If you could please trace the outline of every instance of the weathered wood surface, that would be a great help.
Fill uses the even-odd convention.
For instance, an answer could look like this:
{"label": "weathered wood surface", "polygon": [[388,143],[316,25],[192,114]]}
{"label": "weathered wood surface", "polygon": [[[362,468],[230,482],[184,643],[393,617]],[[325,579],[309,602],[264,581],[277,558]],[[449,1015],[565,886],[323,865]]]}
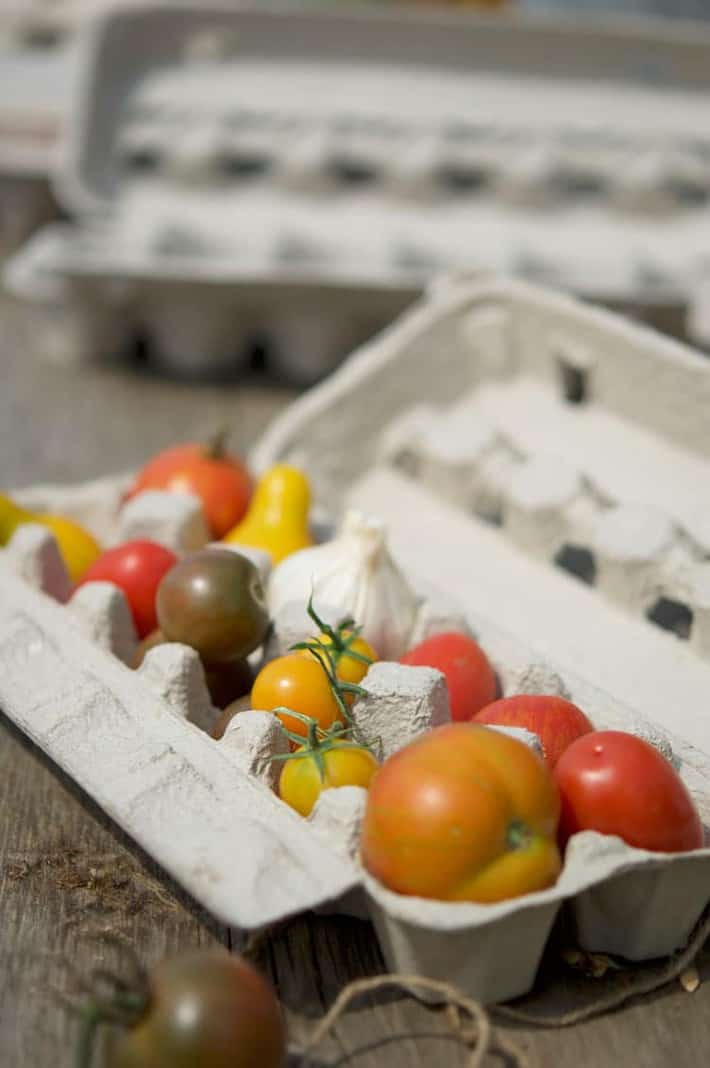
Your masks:
{"label": "weathered wood surface", "polygon": [[[0,716],[0,1064],[3,1068],[70,1067],[77,1021],[61,1003],[56,991],[71,989],[72,977],[113,959],[112,935],[132,944],[147,965],[180,947],[237,942],[237,936],[218,925],[176,887],[6,720]],[[23,335],[13,308],[0,304],[0,485],[89,477],[129,467],[166,443],[199,435],[227,417],[234,426],[236,447],[245,448],[290,394],[256,384],[190,388],[112,366],[66,370],[48,367],[35,357],[33,338]],[[613,1064],[661,1068],[695,1068],[710,1061],[710,946],[699,959],[701,986],[693,995],[676,983],[614,1014],[561,1031],[515,1028],[505,1029],[527,1053],[531,1064],[600,1068]],[[277,987],[288,1014],[292,1040],[298,1045],[347,981],[382,971],[382,961],[369,925],[342,917],[304,916],[271,934],[257,958]],[[454,1068],[465,1063],[464,1051],[450,1039],[442,1016],[390,992],[363,998],[337,1026],[334,1039],[320,1049],[310,1065],[355,1063],[363,1068]],[[538,995],[528,1003],[531,1009],[554,1013],[580,1004],[600,990],[599,981],[582,980],[551,955]],[[396,1035],[417,1033],[419,1037],[394,1042]]]}

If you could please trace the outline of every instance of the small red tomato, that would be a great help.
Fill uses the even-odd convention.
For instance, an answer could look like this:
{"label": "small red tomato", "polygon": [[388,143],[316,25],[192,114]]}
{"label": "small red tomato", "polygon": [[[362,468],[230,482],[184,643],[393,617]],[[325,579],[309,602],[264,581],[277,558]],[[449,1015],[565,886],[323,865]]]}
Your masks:
{"label": "small red tomato", "polygon": [[590,830],[621,837],[630,845],[646,850],[672,853],[700,848],[703,844],[703,827],[691,797],[680,777],[665,757],[647,742],[630,733],[610,730],[589,733],[574,741],[559,759],[553,774],[561,796],[560,842],[564,845],[570,836],[579,831]]}
{"label": "small red tomato", "polygon": [[557,696],[520,694],[499,700],[487,706],[473,717],[475,722],[488,725],[519,727],[535,733],[540,740],[548,767],[552,769],[568,746],[577,738],[594,730],[593,725],[582,711],[574,704]]}
{"label": "small red tomato", "polygon": [[426,639],[401,658],[401,663],[414,666],[428,666],[439,670],[445,675],[449,694],[451,716],[453,721],[467,721],[484,707],[495,700],[498,690],[495,672],[480,646],[468,635],[458,632],[447,632]]}
{"label": "small red tomato", "polygon": [[160,490],[192,494],[201,500],[206,521],[215,539],[221,539],[246,513],[252,491],[252,481],[246,466],[235,456],[227,454],[224,450],[224,435],[218,435],[212,444],[204,445],[192,443],[175,446],[157,454],[140,472],[127,495],[127,500],[146,490]]}
{"label": "small red tomato", "polygon": [[148,540],[135,540],[123,544],[104,552],[86,572],[79,585],[94,581],[103,581],[112,583],[120,588],[126,596],[138,635],[141,639],[157,628],[156,593],[163,576],[177,563],[177,556],[164,546]]}

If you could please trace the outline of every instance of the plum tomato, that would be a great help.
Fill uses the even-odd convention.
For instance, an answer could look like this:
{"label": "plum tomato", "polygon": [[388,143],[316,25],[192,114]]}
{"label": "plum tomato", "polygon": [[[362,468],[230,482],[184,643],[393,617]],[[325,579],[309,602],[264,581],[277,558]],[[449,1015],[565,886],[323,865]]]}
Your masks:
{"label": "plum tomato", "polygon": [[358,786],[367,789],[379,766],[378,762],[372,753],[365,747],[342,741],[334,740],[322,748],[320,755],[305,747],[299,747],[291,758],[284,763],[279,780],[279,795],[284,802],[305,817],[309,816],[321,792],[330,788],[345,786]]}
{"label": "plum tomato", "polygon": [[484,707],[492,703],[496,698],[498,690],[496,675],[484,652],[475,640],[462,632],[446,632],[426,639],[404,655],[400,662],[407,665],[432,667],[442,672],[446,677],[452,721],[467,721]]}
{"label": "plum tomato", "polygon": [[162,579],[178,561],[176,555],[165,547],[149,540],[135,540],[124,543],[106,551],[88,568],[78,586],[95,581],[110,582],[122,589],[128,602],[139,639],[144,638],[157,627],[156,594]]}
{"label": "plum tomato", "polygon": [[196,649],[207,667],[243,659],[264,641],[269,624],[265,595],[258,568],[244,556],[226,549],[206,549],[189,554],[167,573],[159,587],[156,602],[159,626],[168,640],[186,644]]}
{"label": "plum tomato", "polygon": [[225,434],[219,434],[207,445],[191,443],[174,446],[158,454],[140,471],[127,495],[128,499],[146,490],[160,490],[192,494],[200,499],[207,524],[214,539],[221,539],[246,513],[252,495],[252,481],[246,466],[236,457],[225,452]]}
{"label": "plum tomato", "polygon": [[540,740],[548,768],[553,769],[562,753],[578,737],[595,729],[582,710],[572,703],[556,695],[522,694],[500,699],[485,707],[473,717],[473,721],[486,725],[507,726],[523,728],[537,735]]}
{"label": "plum tomato", "polygon": [[361,853],[366,869],[387,887],[399,893],[430,898],[486,903],[504,900],[546,888],[555,882],[562,864],[555,839],[560,803],[553,779],[543,760],[525,744],[490,728],[471,723],[454,723],[432,729],[387,758],[370,785],[362,830]]}
{"label": "plum tomato", "polygon": [[[252,709],[269,712],[281,706],[315,720],[321,729],[326,730],[342,718],[327,675],[322,665],[314,658],[296,653],[291,653],[272,660],[264,666],[257,676],[252,689]],[[307,726],[300,720],[285,713],[276,713],[286,729],[305,738],[307,734]]]}
{"label": "plum tomato", "polygon": [[680,852],[701,848],[704,836],[702,823],[688,790],[668,760],[648,742],[630,733],[608,730],[585,734],[570,745],[558,760],[553,774],[561,796],[560,842],[563,846],[574,833],[585,830],[619,836],[631,846],[655,852]]}
{"label": "plum tomato", "polygon": [[225,952],[210,950],[196,950],[164,961],[155,968],[149,979],[149,989],[143,1015],[114,1041],[108,1052],[107,1068],[254,1068],[283,1068],[286,1058],[286,1034],[283,1016],[275,995],[260,974],[242,958]]}

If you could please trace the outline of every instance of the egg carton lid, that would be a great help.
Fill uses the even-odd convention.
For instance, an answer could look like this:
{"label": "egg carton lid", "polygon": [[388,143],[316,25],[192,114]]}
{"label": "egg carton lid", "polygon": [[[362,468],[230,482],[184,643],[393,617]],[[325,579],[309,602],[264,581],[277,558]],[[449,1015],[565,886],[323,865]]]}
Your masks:
{"label": "egg carton lid", "polygon": [[[551,120],[568,129],[603,128],[622,137],[643,127],[650,133],[697,141],[710,80],[706,60],[710,31],[704,24],[640,19],[606,20],[603,24],[576,19],[507,17],[366,7],[330,10],[316,4],[301,8],[258,3],[156,3],[101,13],[82,37],[77,88],[57,177],[59,191],[69,207],[80,213],[102,211],[120,196],[114,148],[130,104],[146,107],[164,98],[207,112],[248,110],[257,126],[267,109],[278,118],[347,114],[351,118],[402,120],[419,124],[460,125],[462,110],[470,126],[511,123],[533,130],[549,128]],[[337,78],[338,94],[322,91]],[[477,112],[471,108],[472,97],[484,102]],[[427,82],[427,93],[411,90]]]}

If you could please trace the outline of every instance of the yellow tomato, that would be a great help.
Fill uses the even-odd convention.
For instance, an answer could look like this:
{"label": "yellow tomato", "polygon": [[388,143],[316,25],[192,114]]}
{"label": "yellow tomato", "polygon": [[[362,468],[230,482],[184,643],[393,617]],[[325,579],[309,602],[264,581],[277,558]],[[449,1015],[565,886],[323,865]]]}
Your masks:
{"label": "yellow tomato", "polygon": [[[348,655],[348,651],[334,651],[331,637],[325,633],[318,634],[317,641],[326,646],[330,651],[335,663],[337,678],[346,683],[359,684],[367,673],[370,664],[362,661],[353,656]],[[366,640],[360,637],[351,639],[352,632],[345,630],[342,635],[348,646],[348,650],[358,654],[373,663],[379,659],[376,653]],[[314,656],[309,650],[303,650],[303,655]]]}
{"label": "yellow tomato", "polygon": [[286,761],[282,770],[279,783],[279,795],[284,802],[304,816],[308,816],[322,791],[333,787],[350,786],[359,786],[367,789],[379,766],[377,761],[368,749],[349,743],[333,740],[321,752],[322,769],[317,754],[305,747],[298,748],[293,757]]}
{"label": "yellow tomato", "polygon": [[243,519],[226,534],[223,540],[228,543],[258,548],[269,552],[275,565],[292,553],[310,546],[314,543],[309,528],[309,512],[311,497],[310,485],[305,475],[297,468],[283,464],[272,467],[264,474],[257,485],[247,512]]}
{"label": "yellow tomato", "polygon": [[[272,660],[259,673],[254,683],[251,698],[251,707],[256,710],[271,711],[280,706],[284,706],[302,715],[313,718],[321,729],[326,730],[342,718],[327,676],[322,666],[313,658],[292,653]],[[307,728],[302,721],[285,713],[277,713],[285,728],[306,738]]]}
{"label": "yellow tomato", "polygon": [[99,544],[83,527],[71,520],[61,516],[51,515],[37,515],[33,520],[48,528],[54,535],[69,575],[73,582],[78,582],[89,568],[101,554],[102,550]]}

